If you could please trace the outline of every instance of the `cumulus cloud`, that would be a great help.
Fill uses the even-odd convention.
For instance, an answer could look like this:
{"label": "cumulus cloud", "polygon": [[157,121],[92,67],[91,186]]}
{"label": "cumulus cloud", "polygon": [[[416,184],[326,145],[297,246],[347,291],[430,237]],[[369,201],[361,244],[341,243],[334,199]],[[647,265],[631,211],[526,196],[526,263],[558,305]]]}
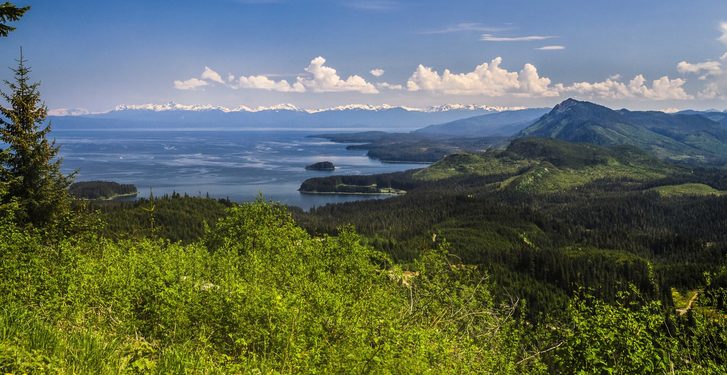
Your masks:
{"label": "cumulus cloud", "polygon": [[682,61],[677,64],[677,68],[678,72],[685,74],[702,74],[699,78],[701,80],[706,80],[708,77],[720,75],[722,73],[721,64],[719,61],[707,61],[699,63],[689,63],[685,61]]}
{"label": "cumulus cloud", "polygon": [[693,98],[685,92],[683,86],[687,81],[678,78],[674,79],[666,76],[653,80],[649,86],[645,77],[639,74],[628,82],[622,82],[619,76],[614,76],[610,77],[604,81],[592,83],[586,82],[580,82],[565,86],[561,84],[556,85],[556,90],[563,94],[570,94],[574,93],[585,96],[599,98],[614,99],[637,98],[656,100],[680,100],[689,99]]}
{"label": "cumulus cloud", "polygon": [[519,85],[518,92],[521,94],[536,96],[547,97],[557,96],[559,95],[557,91],[550,87],[551,81],[548,77],[540,77],[538,72],[535,66],[529,63],[524,65],[523,69],[519,72],[518,79]]}
{"label": "cumulus cloud", "polygon": [[191,90],[206,86],[210,84],[207,81],[196,78],[192,78],[183,81],[179,80],[174,80],[174,88],[181,90]]}
{"label": "cumulus cloud", "polygon": [[721,33],[722,33],[718,40],[724,44],[727,45],[727,22],[722,22],[719,28]]}
{"label": "cumulus cloud", "polygon": [[559,45],[546,45],[548,46],[544,46],[540,47],[534,49],[544,51],[549,51],[564,50],[565,48],[565,46]]}
{"label": "cumulus cloud", "polygon": [[242,76],[238,78],[236,88],[260,89],[269,91],[288,92],[306,92],[305,87],[298,82],[291,84],[285,80],[275,81],[263,75],[259,75],[255,76]]}
{"label": "cumulus cloud", "polygon": [[[682,61],[677,64],[677,69],[679,73],[698,75],[699,80],[706,82],[696,96],[701,99],[711,99],[724,98],[727,91],[727,76],[722,68],[723,64],[727,62],[727,53],[725,53],[717,60],[711,60],[695,63],[691,63],[686,61]],[[722,22],[719,27],[721,35],[716,39],[727,46],[727,22]]]}
{"label": "cumulus cloud", "polygon": [[382,82],[380,83],[376,83],[375,85],[378,89],[393,90],[399,91],[404,89],[403,85],[399,84],[393,84],[386,82]]}
{"label": "cumulus cloud", "polygon": [[684,89],[685,79],[671,78],[667,76],[648,82],[643,75],[638,75],[627,82],[622,81],[620,76],[613,76],[601,82],[578,82],[570,84],[558,83],[554,85],[550,78],[541,76],[534,64],[525,64],[520,71],[510,71],[502,67],[502,58],[498,57],[489,62],[478,65],[472,72],[454,73],[446,68],[440,73],[429,67],[420,64],[407,82],[406,88],[410,91],[427,91],[435,93],[458,95],[478,95],[496,97],[507,95],[527,97],[555,97],[576,94],[583,96],[601,99],[616,99],[635,98],[655,100],[683,100],[692,98]]}
{"label": "cumulus cloud", "polygon": [[[216,83],[235,89],[257,89],[281,92],[296,92],[300,93],[308,91],[315,92],[357,92],[367,94],[374,94],[379,92],[376,86],[357,75],[351,75],[344,79],[340,77],[335,69],[325,65],[326,60],[320,56],[313,59],[303,73],[297,76],[295,81],[279,80],[272,79],[267,75],[253,75],[236,77],[232,74],[228,74],[226,82],[219,73],[206,66],[199,78],[194,78],[184,81],[174,81],[174,87],[181,90],[190,90]],[[381,69],[374,69],[370,73],[375,76],[381,76],[385,72]],[[395,89],[396,85],[381,86],[389,89]]]}
{"label": "cumulus cloud", "polygon": [[201,75],[201,79],[216,82],[221,84],[225,83],[221,76],[215,71],[206,66],[202,74]]}
{"label": "cumulus cloud", "polygon": [[370,72],[370,74],[376,77],[382,77],[385,72],[383,69],[377,68],[376,69],[372,69]]}
{"label": "cumulus cloud", "polygon": [[501,67],[502,58],[498,57],[487,63],[479,64],[472,72],[462,73],[452,73],[449,69],[445,69],[441,74],[429,67],[420,65],[407,81],[407,90],[412,91],[427,91],[459,95],[471,95],[500,96],[510,93],[538,96],[553,96],[558,94],[549,89],[550,79],[544,77],[540,77],[534,65],[526,64],[520,72],[512,72]]}
{"label": "cumulus cloud", "polygon": [[326,59],[320,56],[313,59],[305,70],[312,78],[308,78],[299,76],[296,81],[308,90],[315,92],[338,92],[349,91],[358,92],[366,94],[374,94],[379,92],[374,85],[365,81],[363,78],[357,75],[353,75],[343,79],[338,75],[335,69],[325,65]]}
{"label": "cumulus cloud", "polygon": [[221,76],[215,71],[206,66],[205,67],[199,78],[191,78],[187,80],[174,80],[174,88],[181,90],[192,90],[200,88],[206,86],[210,85],[210,82],[214,82],[219,83],[224,85],[225,83]]}
{"label": "cumulus cloud", "polygon": [[554,36],[532,35],[523,36],[507,37],[498,36],[491,34],[483,34],[480,39],[481,41],[494,42],[517,42],[540,41],[555,38]]}

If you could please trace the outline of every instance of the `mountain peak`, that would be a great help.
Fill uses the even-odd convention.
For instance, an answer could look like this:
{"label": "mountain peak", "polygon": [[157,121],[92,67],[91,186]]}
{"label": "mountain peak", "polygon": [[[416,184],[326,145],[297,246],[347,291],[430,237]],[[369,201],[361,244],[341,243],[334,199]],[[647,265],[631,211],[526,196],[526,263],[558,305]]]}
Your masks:
{"label": "mountain peak", "polygon": [[[554,138],[572,142],[589,143],[606,146],[629,145],[639,147],[646,151],[652,151],[663,158],[673,158],[677,160],[727,158],[727,131],[718,123],[702,116],[689,116],[652,111],[630,111],[625,109],[615,110],[593,103],[569,99],[554,107],[550,112],[521,132],[523,136]],[[707,138],[711,142],[702,142]]]}
{"label": "mountain peak", "polygon": [[580,105],[589,104],[594,104],[589,102],[581,101],[571,98],[569,98],[556,105],[553,109],[556,113],[561,112],[563,112],[569,109]]}

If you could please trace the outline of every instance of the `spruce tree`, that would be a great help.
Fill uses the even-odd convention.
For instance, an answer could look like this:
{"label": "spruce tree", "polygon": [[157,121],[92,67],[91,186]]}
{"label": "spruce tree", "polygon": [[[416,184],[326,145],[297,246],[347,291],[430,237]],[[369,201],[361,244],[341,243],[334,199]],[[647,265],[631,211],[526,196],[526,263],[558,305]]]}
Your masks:
{"label": "spruce tree", "polygon": [[71,199],[67,189],[72,181],[72,175],[66,176],[60,170],[62,160],[58,157],[59,149],[54,140],[47,140],[52,125],[44,125],[47,114],[47,108],[41,100],[38,89],[39,83],[30,83],[30,70],[27,66],[21,50],[21,55],[16,69],[12,69],[14,76],[14,81],[4,80],[9,92],[0,91],[0,96],[7,102],[7,106],[0,105],[0,140],[5,148],[0,153],[0,185],[5,185],[7,189],[5,196],[1,198],[3,203],[16,202],[19,209],[15,218],[22,224],[31,224],[36,227],[43,227],[59,221],[69,213]]}
{"label": "spruce tree", "polygon": [[19,7],[9,2],[4,3],[0,4],[0,37],[7,37],[9,33],[16,29],[8,24],[10,22],[18,21],[25,13],[30,7],[29,6],[23,7]]}

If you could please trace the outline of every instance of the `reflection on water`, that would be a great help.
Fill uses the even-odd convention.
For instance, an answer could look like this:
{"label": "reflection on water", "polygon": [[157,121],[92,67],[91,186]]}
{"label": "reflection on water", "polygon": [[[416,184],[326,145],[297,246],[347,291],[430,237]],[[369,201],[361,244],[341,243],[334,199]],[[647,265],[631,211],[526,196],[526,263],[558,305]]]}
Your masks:
{"label": "reflection on water", "polygon": [[334,174],[373,174],[421,168],[422,164],[400,164],[382,163],[368,158],[363,150],[345,150],[345,145],[314,138],[306,138],[314,132],[288,131],[192,131],[188,130],[132,131],[79,131],[60,130],[52,132],[61,148],[64,172],[78,171],[77,180],[106,180],[135,184],[143,197],[152,189],[155,195],[170,194],[175,191],[182,194],[229,198],[235,201],[254,200],[260,192],[267,198],[307,209],[329,203],[381,198],[386,196],[311,195],[297,193],[300,183],[310,177],[332,175],[328,172],[305,170],[304,166],[321,161],[332,161],[337,168]]}

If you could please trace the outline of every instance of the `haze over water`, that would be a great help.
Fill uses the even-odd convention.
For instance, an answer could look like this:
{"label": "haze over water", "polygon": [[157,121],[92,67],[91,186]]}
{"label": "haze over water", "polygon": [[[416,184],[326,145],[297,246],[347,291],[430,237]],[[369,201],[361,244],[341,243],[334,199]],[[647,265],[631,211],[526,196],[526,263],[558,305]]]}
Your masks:
{"label": "haze over water", "polygon": [[[246,130],[211,131],[186,129],[182,130],[151,130],[145,131],[111,130],[96,131],[54,130],[52,135],[61,146],[64,173],[79,170],[75,181],[103,180],[134,184],[138,187],[140,197],[148,196],[150,187],[157,196],[175,192],[194,196],[207,194],[215,198],[229,198],[234,201],[253,201],[261,192],[265,198],[307,209],[329,203],[382,198],[387,196],[337,195],[318,195],[300,194],[297,190],[304,179],[321,176],[352,174],[375,174],[421,168],[423,164],[385,163],[367,158],[366,151],[346,150],[346,145],[308,136],[325,132],[278,130],[251,131]],[[304,166],[327,159],[337,165],[335,172],[307,171]]]}

